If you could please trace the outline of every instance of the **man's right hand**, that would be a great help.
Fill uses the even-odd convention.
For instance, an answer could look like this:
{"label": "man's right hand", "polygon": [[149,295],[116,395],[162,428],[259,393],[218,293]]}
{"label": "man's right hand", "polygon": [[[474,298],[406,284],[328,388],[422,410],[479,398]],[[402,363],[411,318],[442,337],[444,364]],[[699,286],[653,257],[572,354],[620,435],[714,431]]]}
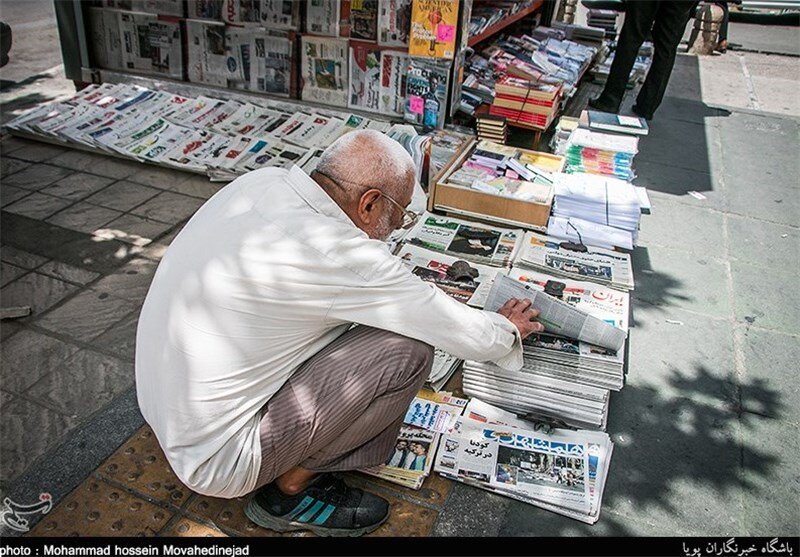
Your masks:
{"label": "man's right hand", "polygon": [[534,320],[540,315],[538,310],[531,308],[531,300],[522,300],[511,298],[501,307],[496,311],[511,321],[518,329],[523,340],[532,333],[539,333],[544,331],[544,325]]}

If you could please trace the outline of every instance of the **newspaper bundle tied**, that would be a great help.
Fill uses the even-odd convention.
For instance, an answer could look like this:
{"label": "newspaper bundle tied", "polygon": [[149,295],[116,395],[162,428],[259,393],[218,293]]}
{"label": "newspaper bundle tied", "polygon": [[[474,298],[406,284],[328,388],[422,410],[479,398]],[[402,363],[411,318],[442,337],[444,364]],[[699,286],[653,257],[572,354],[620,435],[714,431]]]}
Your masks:
{"label": "newspaper bundle tied", "polygon": [[626,336],[625,332],[570,305],[518,281],[503,275],[497,275],[484,307],[488,311],[495,311],[512,298],[531,300],[533,308],[540,312],[538,319],[545,327],[545,331],[575,339],[616,351],[623,347]]}

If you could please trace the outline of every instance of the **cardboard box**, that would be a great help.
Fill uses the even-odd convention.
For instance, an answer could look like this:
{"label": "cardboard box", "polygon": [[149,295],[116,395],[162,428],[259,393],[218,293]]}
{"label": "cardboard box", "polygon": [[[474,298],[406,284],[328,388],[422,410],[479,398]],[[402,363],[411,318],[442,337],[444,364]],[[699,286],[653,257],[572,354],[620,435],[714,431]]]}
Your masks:
{"label": "cardboard box", "polygon": [[[449,176],[459,168],[468,159],[477,143],[474,142],[456,158],[433,186],[433,190],[429,197],[429,210],[437,210],[481,220],[540,231],[546,231],[552,204],[552,199],[545,204],[526,201],[486,193],[463,186],[446,183]],[[549,155],[523,149],[517,151],[534,156]]]}

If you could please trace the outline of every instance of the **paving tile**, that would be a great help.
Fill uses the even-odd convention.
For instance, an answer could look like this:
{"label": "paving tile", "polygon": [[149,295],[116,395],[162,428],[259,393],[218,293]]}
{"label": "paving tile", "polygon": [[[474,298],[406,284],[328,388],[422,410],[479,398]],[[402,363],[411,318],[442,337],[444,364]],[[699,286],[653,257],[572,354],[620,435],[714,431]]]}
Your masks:
{"label": "paving tile", "polygon": [[785,267],[787,263],[800,261],[800,228],[774,224],[750,218],[728,215],[727,221],[730,243],[730,254],[733,259],[770,269],[780,269]]}
{"label": "paving tile", "polygon": [[632,257],[636,287],[632,296],[632,304],[642,301],[652,305],[685,309],[720,317],[729,317],[730,311],[728,299],[727,270],[723,263],[713,258],[716,254],[691,254],[683,251],[659,247],[641,246],[633,251]]}
{"label": "paving tile", "polygon": [[74,354],[81,349],[77,346],[67,343],[45,334],[30,330],[23,330],[4,343],[0,358],[2,362],[0,373],[3,389],[18,393],[22,392],[35,383],[42,377],[57,368]]}
{"label": "paving tile", "polygon": [[201,176],[191,175],[183,181],[178,181],[163,187],[170,191],[181,194],[196,197],[203,199],[209,199],[227,184],[224,182],[211,182],[208,177],[204,175]]}
{"label": "paving tile", "polygon": [[137,206],[158,194],[160,190],[141,185],[128,181],[119,181],[94,194],[86,199],[87,202],[105,207],[122,211],[127,211]]}
{"label": "paving tile", "polygon": [[192,215],[204,202],[199,199],[169,192],[164,192],[133,210],[132,213],[142,217],[172,224],[178,223]]}
{"label": "paving tile", "polygon": [[3,262],[0,265],[0,287],[4,286],[10,282],[23,275],[28,272],[26,269]]}
{"label": "paving tile", "polygon": [[4,178],[14,173],[29,167],[31,164],[18,159],[11,158],[3,155],[0,159],[0,177]]}
{"label": "paving tile", "polygon": [[116,239],[123,242],[137,246],[146,246],[166,231],[170,229],[173,225],[140,217],[130,214],[125,214],[120,217],[112,221],[100,229],[94,232],[95,236],[107,239]]}
{"label": "paving tile", "polygon": [[654,244],[660,246],[674,248],[688,252],[699,254],[711,254],[724,250],[723,217],[721,213],[672,202],[666,202],[660,201],[651,215],[647,215],[642,218],[639,238],[639,242],[644,245]]}
{"label": "paving tile", "polygon": [[65,434],[76,426],[76,419],[53,411],[26,400],[18,399],[4,407],[0,419],[0,437],[3,441],[3,449],[0,453],[0,480],[7,481],[16,478],[36,460],[59,441]]}
{"label": "paving tile", "polygon": [[97,278],[101,274],[77,267],[58,261],[50,261],[37,269],[38,272],[69,282],[84,285]]}
{"label": "paving tile", "polygon": [[93,345],[106,351],[117,354],[120,358],[132,361],[135,357],[135,351],[136,335],[139,316],[139,312],[134,312],[112,327],[91,342]]}
{"label": "paving tile", "polygon": [[51,159],[65,151],[64,148],[53,145],[39,143],[35,143],[16,150],[12,154],[13,158],[20,159],[28,162],[39,163]]}
{"label": "paving tile", "polygon": [[123,318],[136,309],[136,305],[129,301],[118,298],[105,293],[92,290],[82,292],[55,310],[42,317],[36,322],[37,326],[83,341],[88,342],[97,337]]}
{"label": "paving tile", "polygon": [[38,267],[49,260],[45,257],[27,252],[13,247],[4,245],[0,250],[0,259],[5,262],[30,270]]}
{"label": "paving tile", "polygon": [[72,230],[91,234],[122,214],[121,212],[93,205],[83,202],[78,202],[73,206],[58,213],[46,221]]}
{"label": "paving tile", "polygon": [[134,369],[131,363],[107,356],[85,348],[63,362],[28,389],[26,395],[40,403],[68,415],[83,419],[102,408],[134,383]]}
{"label": "paving tile", "polygon": [[43,220],[57,212],[71,205],[72,201],[59,198],[37,192],[34,192],[29,195],[16,202],[4,207],[5,211],[26,216],[31,218]]}
{"label": "paving tile", "polygon": [[135,258],[113,273],[100,280],[92,287],[96,290],[109,293],[125,299],[139,303],[143,302],[148,291],[158,264],[145,258]]}
{"label": "paving tile", "polygon": [[223,531],[236,535],[254,537],[273,537],[282,536],[282,534],[259,526],[249,520],[243,512],[249,497],[241,497],[233,499],[227,499],[215,498],[196,494],[189,502],[186,508],[187,512],[208,521]]}
{"label": "paving tile", "polygon": [[797,537],[800,533],[800,523],[797,519],[800,515],[800,466],[797,459],[800,449],[800,430],[787,426],[779,421],[756,417],[748,427],[744,429],[742,439],[742,472],[743,494],[741,501],[743,508],[742,533],[751,536],[788,536]]}
{"label": "paving tile", "polygon": [[[505,515],[501,520],[502,524],[498,536],[531,537],[541,537],[628,536],[648,536],[658,535],[653,533],[654,527],[642,521],[622,516],[609,512],[606,508],[602,509],[599,521],[591,525],[582,523],[560,515],[516,500],[512,500]],[[690,531],[684,530],[679,535],[691,535]],[[661,531],[660,535],[668,535]]]}
{"label": "paving tile", "polygon": [[3,185],[0,191],[0,205],[4,206],[10,205],[27,196],[32,194],[31,190],[27,190],[22,188],[18,188],[13,186]]}
{"label": "paving tile", "polygon": [[[725,210],[727,205],[724,189],[722,183],[714,172],[710,173],[690,170],[657,162],[637,160],[635,164],[636,176],[633,183],[638,186],[646,187],[651,198],[654,202],[654,212],[658,210],[657,200],[663,198],[677,202],[708,209]],[[688,194],[689,190],[701,193],[706,199],[700,200]]]}
{"label": "paving tile", "polygon": [[4,135],[0,141],[0,153],[3,158],[16,151],[25,147],[30,147],[39,143],[33,141],[9,135]]}
{"label": "paving tile", "polygon": [[740,327],[736,332],[745,357],[745,371],[741,388],[743,413],[740,419],[745,423],[750,419],[758,420],[760,416],[791,423],[795,426],[800,425],[800,385],[797,380],[797,367],[800,360],[800,337],[748,327]]}
{"label": "paving tile", "polygon": [[159,507],[143,499],[134,496],[121,489],[95,477],[90,477],[67,497],[32,529],[29,535],[33,537],[54,536],[101,536],[114,537],[153,536],[164,528],[173,515],[171,511]]}
{"label": "paving tile", "polygon": [[0,408],[14,401],[15,397],[11,394],[4,391],[0,391]]}
{"label": "paving tile", "polygon": [[83,199],[103,189],[113,182],[113,179],[80,172],[78,172],[66,177],[43,189],[42,193],[76,201]]}
{"label": "paving tile", "polygon": [[31,190],[39,190],[71,174],[71,170],[45,164],[37,164],[15,173],[3,179],[5,184],[12,185]]}
{"label": "paving tile", "polygon": [[160,535],[170,537],[228,537],[223,533],[217,529],[182,516],[181,518],[165,529]]}
{"label": "paving tile", "polygon": [[0,323],[0,338],[3,342],[12,337],[16,333],[23,329],[22,324],[9,320],[2,320]]}
{"label": "paving tile", "polygon": [[403,498],[419,503],[441,507],[446,500],[454,484],[451,480],[446,479],[437,474],[432,474],[424,480],[423,486],[418,490],[412,490],[384,480],[359,473],[343,474],[348,484],[370,491],[377,492],[388,491],[401,494]]}
{"label": "paving tile", "polygon": [[160,167],[152,165],[143,165],[140,169],[128,177],[128,180],[136,183],[161,189],[169,189],[172,184],[179,183],[191,178],[192,174],[178,170]]}
{"label": "paving tile", "polygon": [[[795,310],[800,307],[800,291],[795,288],[788,288],[785,286],[793,283],[797,274],[790,268],[780,267],[771,269],[766,273],[763,268],[739,262],[731,262],[731,271],[733,279],[735,314],[737,321],[794,334],[800,334],[800,312]],[[795,311],[787,309],[794,307]]]}
{"label": "paving tile", "polygon": [[127,177],[135,173],[141,169],[142,165],[141,163],[116,159],[110,156],[100,155],[74,150],[70,150],[56,157],[50,161],[53,164],[76,170],[119,180]]}
{"label": "paving tile", "polygon": [[149,498],[180,507],[192,493],[189,489],[185,487],[172,471],[156,438],[149,426],[144,426],[99,467],[97,472],[100,476],[124,485],[128,489]]}
{"label": "paving tile", "polygon": [[699,172],[710,173],[710,167],[707,154],[714,140],[713,132],[708,124],[695,123],[670,120],[670,122],[652,126],[650,132],[645,141],[639,142],[639,152],[636,157],[636,165],[640,161],[646,161],[677,166]]}
{"label": "paving tile", "polygon": [[30,306],[34,317],[42,313],[77,290],[76,286],[54,278],[35,272],[31,272],[3,287],[0,291],[4,307]]}

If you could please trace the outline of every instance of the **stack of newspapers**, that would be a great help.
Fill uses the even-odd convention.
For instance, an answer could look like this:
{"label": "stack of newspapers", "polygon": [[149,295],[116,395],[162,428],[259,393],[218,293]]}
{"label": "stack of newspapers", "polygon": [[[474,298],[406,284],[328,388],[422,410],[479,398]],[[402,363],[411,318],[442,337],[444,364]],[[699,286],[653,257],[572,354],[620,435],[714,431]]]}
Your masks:
{"label": "stack of newspapers", "polygon": [[473,397],[451,431],[442,436],[434,470],[443,476],[537,506],[589,524],[597,523],[614,445],[608,435],[602,432],[579,430],[554,429],[546,433],[531,423],[519,419],[514,415]]}
{"label": "stack of newspapers", "polygon": [[[524,369],[514,372],[506,371],[491,363],[468,361],[464,364],[464,391],[469,395],[484,399],[521,414],[571,427],[606,429],[610,389],[619,390],[623,382],[623,350],[627,333],[628,295],[587,283],[557,281],[538,273],[527,274],[513,270],[513,277],[497,276],[484,308],[494,312],[510,298],[530,299],[534,308],[540,311],[539,320],[545,327],[545,333],[529,337],[523,344]],[[613,301],[596,303],[595,297],[612,296]],[[561,297],[555,297],[552,289],[557,290]]]}
{"label": "stack of newspapers", "polygon": [[467,400],[455,397],[443,392],[435,393],[422,389],[412,401],[407,411],[393,451],[383,465],[362,469],[364,473],[414,489],[419,489],[426,477],[430,474],[442,434],[451,431],[467,404]]}

